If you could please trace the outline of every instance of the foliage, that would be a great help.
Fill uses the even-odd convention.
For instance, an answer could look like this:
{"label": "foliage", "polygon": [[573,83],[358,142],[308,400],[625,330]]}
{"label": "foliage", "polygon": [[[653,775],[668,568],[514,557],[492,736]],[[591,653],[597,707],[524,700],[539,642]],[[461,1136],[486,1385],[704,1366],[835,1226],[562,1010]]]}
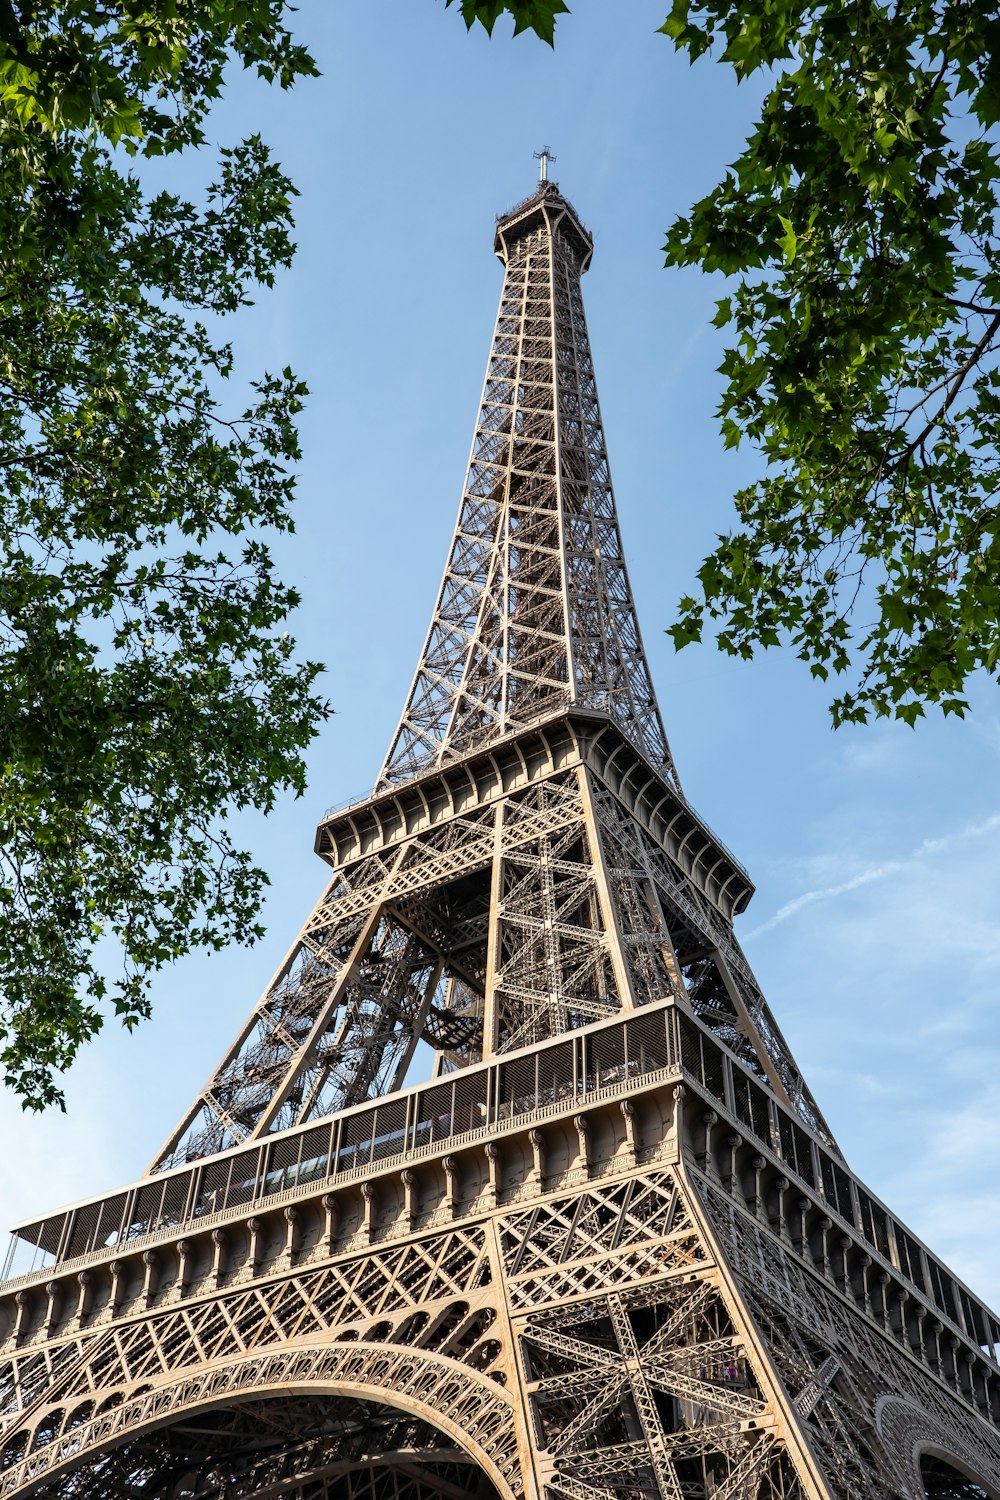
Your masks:
{"label": "foliage", "polygon": [[[514,35],[531,30],[552,46],[554,39],[554,30],[557,16],[568,13],[569,8],[564,0],[458,0],[462,16],[469,30],[478,20],[490,35],[497,20],[504,14],[509,14],[514,18]],[[446,7],[452,4],[454,0],[445,0]]]}
{"label": "foliage", "polygon": [[0,1062],[27,1108],[62,1100],[56,1076],[112,1009],[128,1027],[149,1012],[151,976],[192,945],[254,939],[263,874],[231,840],[222,817],[232,807],[270,807],[281,788],[303,789],[302,751],[325,707],[312,692],[318,666],[296,663],[282,624],[297,596],[274,574],[267,534],[289,530],[302,386],[288,370],[259,378],[242,413],[220,405],[233,358],[200,318],[233,312],[291,259],[291,186],[258,137],[222,151],[216,178],[200,206],[150,187],[141,159],[196,145],[231,56],[285,86],[314,67],[282,24],[283,0],[22,0],[19,12],[0,0],[0,542],[4,548],[0,617]]}
{"label": "foliage", "polygon": [[770,88],[745,151],[711,193],[671,227],[667,261],[736,277],[733,293],[719,301],[716,323],[731,330],[720,416],[727,445],[751,438],[766,458],[764,477],[737,495],[741,528],[725,537],[700,570],[701,598],[686,597],[672,635],[679,646],[700,638],[708,620],[716,622],[722,648],[741,656],[789,639],[814,675],[853,674],[832,706],[835,723],[891,715],[913,724],[929,703],[962,714],[968,677],[979,667],[996,675],[1000,653],[1000,458],[1000,244],[998,240],[996,124],[1000,115],[1000,18],[985,0],[824,0],[676,0],[663,30],[694,60],[715,45],[740,79],[763,72]]}

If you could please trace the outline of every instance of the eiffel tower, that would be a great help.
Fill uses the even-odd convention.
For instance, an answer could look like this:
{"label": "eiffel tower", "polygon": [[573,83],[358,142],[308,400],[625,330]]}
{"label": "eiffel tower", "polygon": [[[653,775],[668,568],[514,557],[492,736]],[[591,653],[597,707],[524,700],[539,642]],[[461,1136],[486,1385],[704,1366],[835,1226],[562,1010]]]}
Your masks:
{"label": "eiffel tower", "polygon": [[324,817],[315,842],[333,877],[246,1025],[143,1178],[15,1229],[16,1244],[39,1264],[0,1286],[0,1495],[119,1500],[880,1500],[1000,1496],[1000,1321],[850,1172],[734,937],[733,920],[753,894],[749,877],[687,802],[668,748],[643,650],[624,562],[580,290],[593,239],[552,180],[545,152],[538,191],[498,220],[495,245],[505,277],[459,518],[425,645],[396,735],[371,796]]}

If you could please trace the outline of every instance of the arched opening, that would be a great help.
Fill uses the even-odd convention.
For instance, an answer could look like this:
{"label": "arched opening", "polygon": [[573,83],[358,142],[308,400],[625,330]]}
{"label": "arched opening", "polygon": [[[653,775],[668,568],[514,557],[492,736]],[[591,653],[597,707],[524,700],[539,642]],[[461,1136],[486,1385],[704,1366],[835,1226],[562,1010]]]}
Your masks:
{"label": "arched opening", "polygon": [[132,1500],[498,1500],[497,1490],[486,1473],[447,1433],[417,1415],[384,1404],[319,1392],[253,1398],[229,1405],[179,1414],[176,1422],[146,1431],[30,1491],[38,1500],[119,1500],[126,1495]]}
{"label": "arched opening", "polygon": [[921,1477],[924,1487],[923,1492],[927,1500],[995,1500],[995,1495],[973,1479],[962,1473],[945,1459],[926,1453],[921,1459]]}

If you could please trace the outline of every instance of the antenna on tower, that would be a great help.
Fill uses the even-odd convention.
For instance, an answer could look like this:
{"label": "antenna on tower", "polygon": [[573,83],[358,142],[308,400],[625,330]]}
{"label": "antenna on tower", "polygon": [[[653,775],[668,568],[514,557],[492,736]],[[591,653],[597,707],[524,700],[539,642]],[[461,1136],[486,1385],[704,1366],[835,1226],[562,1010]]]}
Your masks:
{"label": "antenna on tower", "polygon": [[557,160],[546,145],[539,151],[533,152],[534,158],[540,162],[539,173],[539,179],[540,183],[545,183],[549,181],[548,170],[549,163]]}

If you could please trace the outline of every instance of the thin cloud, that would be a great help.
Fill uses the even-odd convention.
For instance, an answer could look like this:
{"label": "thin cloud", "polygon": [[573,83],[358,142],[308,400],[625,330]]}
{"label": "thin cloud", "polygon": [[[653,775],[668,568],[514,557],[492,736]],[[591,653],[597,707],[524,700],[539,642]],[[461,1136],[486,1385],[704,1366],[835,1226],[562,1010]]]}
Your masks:
{"label": "thin cloud", "polygon": [[968,1102],[958,1106],[951,1099],[946,1108],[929,1111],[916,1123],[911,1154],[884,1185],[887,1198],[920,1235],[980,1295],[995,1306],[1000,1300],[1000,1285],[994,1248],[1000,1228],[1000,1202],[990,1179],[982,1176],[982,1162],[994,1159],[1000,1147],[1000,1091],[994,1078]]}
{"label": "thin cloud", "polygon": [[836,898],[869,884],[891,877],[914,867],[927,856],[939,854],[964,843],[984,836],[1000,828],[1000,813],[996,813],[982,822],[968,826],[952,834],[923,840],[907,857],[887,861],[871,866],[845,881],[807,891],[787,902],[769,919],[743,936],[744,940],[755,938],[771,930],[794,916],[805,907]]}

